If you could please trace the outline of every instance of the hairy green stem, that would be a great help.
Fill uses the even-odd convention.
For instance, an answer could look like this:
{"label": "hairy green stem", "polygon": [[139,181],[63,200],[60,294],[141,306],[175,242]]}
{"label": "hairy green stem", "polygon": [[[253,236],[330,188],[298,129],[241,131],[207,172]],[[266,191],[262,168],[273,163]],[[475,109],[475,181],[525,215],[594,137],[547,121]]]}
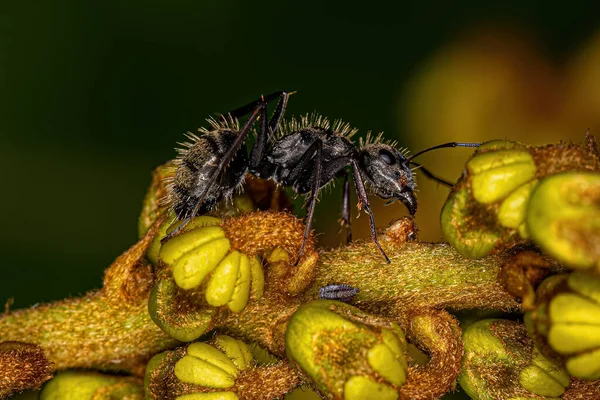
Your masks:
{"label": "hairy green stem", "polygon": [[19,340],[40,345],[45,351],[48,358],[53,362],[56,369],[77,368],[92,368],[128,371],[138,374],[143,373],[143,367],[149,358],[158,352],[176,346],[178,342],[169,337],[156,326],[149,316],[145,303],[135,306],[113,303],[99,292],[92,292],[82,298],[71,299],[13,312],[0,318],[0,341]]}
{"label": "hairy green stem", "polygon": [[[512,255],[503,253],[473,261],[461,256],[448,245],[412,242],[399,246],[386,246],[386,251],[392,260],[391,264],[383,264],[379,254],[372,244],[364,242],[323,254],[318,264],[315,280],[303,297],[290,297],[280,294],[265,297],[260,301],[249,305],[240,314],[224,313],[216,325],[249,340],[257,341],[282,355],[282,337],[289,318],[301,303],[317,296],[320,287],[332,283],[345,283],[358,287],[360,291],[353,303],[377,315],[397,316],[401,311],[410,308],[480,308],[506,310],[519,307],[514,299],[503,290],[497,279],[501,267]],[[129,305],[111,302],[99,292],[93,292],[82,298],[72,299],[12,312],[0,318],[0,341],[16,340],[39,344],[48,352],[48,356],[58,369],[77,367],[90,367],[129,370],[141,360],[178,344],[159,329],[150,318],[145,304]]]}
{"label": "hairy green stem", "polygon": [[317,298],[320,287],[335,283],[345,283],[361,290],[351,302],[363,310],[376,315],[394,318],[408,317],[408,310],[433,308],[513,310],[518,308],[518,303],[503,288],[497,278],[501,268],[514,255],[509,251],[476,260],[463,257],[449,245],[413,242],[395,246],[390,243],[386,247],[384,238],[384,248],[391,260],[390,264],[385,264],[378,251],[371,242],[359,243],[322,254],[315,271],[317,277],[302,297],[290,297],[283,295],[265,296],[261,301],[249,304],[241,314],[225,314],[215,326],[231,333],[258,342],[278,354],[283,354],[283,337],[288,320],[300,305]]}

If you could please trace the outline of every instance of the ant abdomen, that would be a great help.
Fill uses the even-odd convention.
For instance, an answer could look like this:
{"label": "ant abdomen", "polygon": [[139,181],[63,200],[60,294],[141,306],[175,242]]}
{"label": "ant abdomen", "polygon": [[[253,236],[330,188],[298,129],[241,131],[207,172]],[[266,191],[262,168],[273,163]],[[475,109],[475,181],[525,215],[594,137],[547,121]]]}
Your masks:
{"label": "ant abdomen", "polygon": [[202,205],[194,215],[194,209],[206,187],[210,185],[210,177],[216,170],[220,161],[231,147],[239,133],[235,130],[219,128],[211,131],[201,132],[200,136],[188,134],[189,142],[184,144],[184,148],[179,150],[179,156],[176,160],[177,171],[172,181],[169,200],[177,216],[181,220],[205,213],[221,200],[230,198],[234,192],[242,183],[247,170],[248,160],[246,147],[242,146],[227,168],[221,171],[217,179],[218,185],[212,185],[205,196]]}

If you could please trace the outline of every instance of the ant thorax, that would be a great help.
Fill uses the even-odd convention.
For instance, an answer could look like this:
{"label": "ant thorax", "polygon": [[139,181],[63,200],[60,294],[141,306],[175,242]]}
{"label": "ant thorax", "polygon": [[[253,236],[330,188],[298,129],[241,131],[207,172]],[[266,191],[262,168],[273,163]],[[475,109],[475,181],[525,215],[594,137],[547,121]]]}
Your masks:
{"label": "ant thorax", "polygon": [[350,160],[355,158],[357,153],[356,148],[350,139],[357,131],[348,124],[338,121],[331,123],[328,119],[317,114],[303,116],[298,119],[293,118],[280,124],[274,141],[265,159],[257,169],[250,169],[250,172],[262,178],[271,179],[284,186],[291,186],[298,194],[304,194],[309,192],[313,189],[315,166],[317,154],[317,143],[320,148],[319,162],[323,167],[319,179],[320,183],[319,188],[326,186],[333,181],[341,168],[350,164]]}

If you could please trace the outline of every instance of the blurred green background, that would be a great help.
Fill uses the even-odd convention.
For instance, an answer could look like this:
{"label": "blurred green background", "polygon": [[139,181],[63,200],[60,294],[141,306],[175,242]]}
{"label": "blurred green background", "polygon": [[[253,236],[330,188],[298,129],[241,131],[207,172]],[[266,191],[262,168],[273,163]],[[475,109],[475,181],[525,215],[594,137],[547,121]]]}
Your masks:
{"label": "blurred green background", "polygon": [[[559,3],[535,1],[476,2],[472,1],[362,2],[204,0],[138,1],[41,0],[0,2],[0,169],[3,174],[0,199],[1,219],[0,303],[13,296],[15,308],[76,295],[101,286],[103,270],[117,256],[136,241],[136,220],[152,168],[174,157],[176,142],[183,140],[183,133],[203,125],[206,117],[215,112],[225,112],[278,89],[298,90],[289,103],[288,116],[317,111],[333,119],[340,118],[365,131],[381,131],[414,151],[449,140],[476,141],[500,137],[538,143],[564,139],[581,140],[587,128],[598,126],[598,88],[600,64],[597,30],[600,26],[595,1]],[[447,190],[421,178],[419,221],[424,239],[440,239],[436,223]],[[332,194],[324,195],[317,209],[315,225],[322,245],[339,244],[336,220],[341,195],[338,187]],[[457,179],[469,150],[442,150],[419,160],[448,179]],[[399,204],[383,209],[375,199],[377,225],[382,228],[406,212]],[[365,216],[355,223],[357,237],[367,237]]]}

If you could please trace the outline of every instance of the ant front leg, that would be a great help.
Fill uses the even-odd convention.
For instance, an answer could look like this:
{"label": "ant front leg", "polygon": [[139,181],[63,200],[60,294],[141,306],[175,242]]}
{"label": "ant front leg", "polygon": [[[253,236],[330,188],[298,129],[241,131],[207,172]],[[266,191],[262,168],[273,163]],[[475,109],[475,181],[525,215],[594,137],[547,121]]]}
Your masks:
{"label": "ant front leg", "polygon": [[374,221],[374,217],[371,210],[363,180],[360,174],[360,170],[356,160],[354,158],[352,161],[353,174],[355,185],[357,192],[359,202],[359,206],[362,206],[368,214],[370,219],[371,236],[373,241],[389,265],[390,260],[382,248],[377,238],[377,233],[375,227]]}
{"label": "ant front leg", "polygon": [[346,170],[342,170],[339,175],[343,175],[344,181],[343,186],[342,209],[342,213],[340,223],[340,230],[346,228],[346,235],[347,243],[350,243],[352,241],[351,220],[350,196],[349,187],[349,175]]}

